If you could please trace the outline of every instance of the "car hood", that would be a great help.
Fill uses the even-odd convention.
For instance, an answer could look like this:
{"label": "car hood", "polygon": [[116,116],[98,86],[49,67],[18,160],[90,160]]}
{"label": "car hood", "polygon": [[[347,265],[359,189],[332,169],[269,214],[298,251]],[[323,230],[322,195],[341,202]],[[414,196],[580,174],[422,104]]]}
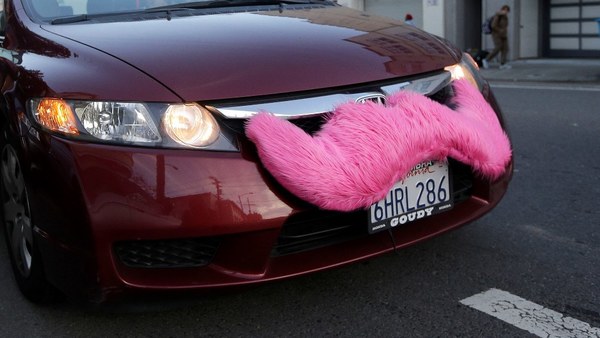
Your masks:
{"label": "car hood", "polygon": [[327,7],[310,9],[216,14],[114,22],[45,26],[46,30],[102,51],[140,70],[164,85],[185,101],[219,100],[315,90],[408,76],[440,69],[459,60],[457,52],[440,39],[390,19],[374,17],[344,7]]}

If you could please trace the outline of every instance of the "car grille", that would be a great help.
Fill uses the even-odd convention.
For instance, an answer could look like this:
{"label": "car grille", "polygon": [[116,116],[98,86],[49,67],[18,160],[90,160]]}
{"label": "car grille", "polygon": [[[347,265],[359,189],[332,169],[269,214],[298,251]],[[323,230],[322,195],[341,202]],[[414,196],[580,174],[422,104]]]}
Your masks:
{"label": "car grille", "polygon": [[210,264],[216,253],[220,242],[219,238],[209,237],[211,238],[182,239],[145,241],[125,241],[119,242],[114,245],[114,251],[121,262],[128,267],[143,268],[184,268],[205,266]]}
{"label": "car grille", "polygon": [[469,166],[455,160],[449,159],[449,163],[452,177],[452,182],[453,198],[454,206],[470,198],[472,194],[473,182],[473,172]]}
{"label": "car grille", "polygon": [[326,121],[328,114],[323,114],[325,115],[310,117],[302,118],[294,120],[289,121],[294,124],[303,130],[308,134],[313,135],[320,130],[322,126]]}
{"label": "car grille", "polygon": [[[236,104],[230,103],[226,105],[217,103],[210,107],[216,111],[215,117],[224,129],[240,137],[244,137],[245,126],[248,118],[262,111],[272,112],[276,115],[290,113],[283,117],[312,136],[318,132],[331,114],[331,109],[342,102],[360,101],[363,97],[376,96],[383,96],[375,85],[374,87],[358,88],[341,94],[336,92],[330,93],[324,93],[320,96],[314,96],[309,99],[287,99],[283,98],[275,104],[267,100],[264,102],[258,101]],[[425,77],[419,80],[424,81],[431,78],[440,83],[434,90],[429,91],[424,95],[437,102],[453,108],[452,100],[454,93],[451,83],[443,75],[438,74],[433,77]],[[383,101],[386,99],[378,99]]]}
{"label": "car grille", "polygon": [[[322,126],[327,120],[328,114],[324,114],[322,115],[314,116],[298,118],[289,120],[289,122],[295,125],[303,130],[308,134],[313,135],[320,130]],[[243,135],[245,126],[246,120],[240,119],[226,119],[217,116],[217,120],[218,120],[220,124],[229,130],[239,135]]]}
{"label": "car grille", "polygon": [[[367,224],[368,214],[366,209],[350,213],[321,210],[316,208],[297,213],[289,217],[284,224],[277,242],[271,254],[275,257],[301,252],[339,243],[359,237],[368,235]],[[470,167],[454,160],[450,160],[449,164],[452,175],[453,196],[454,206],[459,204],[471,196],[473,184],[473,175]]]}

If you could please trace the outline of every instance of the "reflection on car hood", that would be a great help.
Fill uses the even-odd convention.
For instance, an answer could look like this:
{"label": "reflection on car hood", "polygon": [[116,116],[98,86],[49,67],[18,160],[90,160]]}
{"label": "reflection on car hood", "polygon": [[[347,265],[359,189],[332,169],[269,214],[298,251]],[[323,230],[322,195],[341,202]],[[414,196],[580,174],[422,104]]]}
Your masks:
{"label": "reflection on car hood", "polygon": [[165,85],[186,101],[217,100],[238,97],[248,97],[335,87],[412,75],[439,69],[458,61],[459,55],[439,39],[389,19],[374,17],[342,7],[327,8],[205,15],[136,21],[45,26],[48,30],[101,50],[141,70]]}

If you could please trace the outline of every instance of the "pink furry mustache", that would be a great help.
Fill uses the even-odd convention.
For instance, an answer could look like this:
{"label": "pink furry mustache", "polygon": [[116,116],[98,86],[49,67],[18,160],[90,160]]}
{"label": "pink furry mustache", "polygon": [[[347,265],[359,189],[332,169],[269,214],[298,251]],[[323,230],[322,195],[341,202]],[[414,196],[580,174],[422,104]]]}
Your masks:
{"label": "pink furry mustache", "polygon": [[455,94],[453,101],[458,107],[454,110],[417,93],[406,91],[397,92],[389,97],[387,106],[370,103],[363,104],[351,103],[342,104],[335,109],[332,116],[313,137],[291,123],[267,113],[260,113],[250,119],[246,127],[246,134],[256,145],[263,165],[284,187],[297,196],[324,209],[346,211],[369,207],[373,203],[382,199],[394,184],[405,177],[414,166],[426,160],[444,160],[449,157],[469,165],[483,176],[493,180],[503,174],[511,158],[511,145],[494,112],[478,90],[465,80],[458,80],[453,83]]}

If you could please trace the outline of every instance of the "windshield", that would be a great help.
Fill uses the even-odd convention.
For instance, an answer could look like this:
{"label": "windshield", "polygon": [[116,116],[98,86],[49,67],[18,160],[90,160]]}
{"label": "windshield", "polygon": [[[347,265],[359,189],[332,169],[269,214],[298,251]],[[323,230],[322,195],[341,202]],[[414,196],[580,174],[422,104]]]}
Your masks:
{"label": "windshield", "polygon": [[23,0],[36,17],[43,19],[49,19],[62,17],[129,12],[161,10],[186,9],[240,5],[244,5],[269,2],[274,3],[282,2],[287,3],[302,3],[311,2],[308,0],[284,0],[280,1],[276,0],[206,0],[202,1],[194,0]]}

